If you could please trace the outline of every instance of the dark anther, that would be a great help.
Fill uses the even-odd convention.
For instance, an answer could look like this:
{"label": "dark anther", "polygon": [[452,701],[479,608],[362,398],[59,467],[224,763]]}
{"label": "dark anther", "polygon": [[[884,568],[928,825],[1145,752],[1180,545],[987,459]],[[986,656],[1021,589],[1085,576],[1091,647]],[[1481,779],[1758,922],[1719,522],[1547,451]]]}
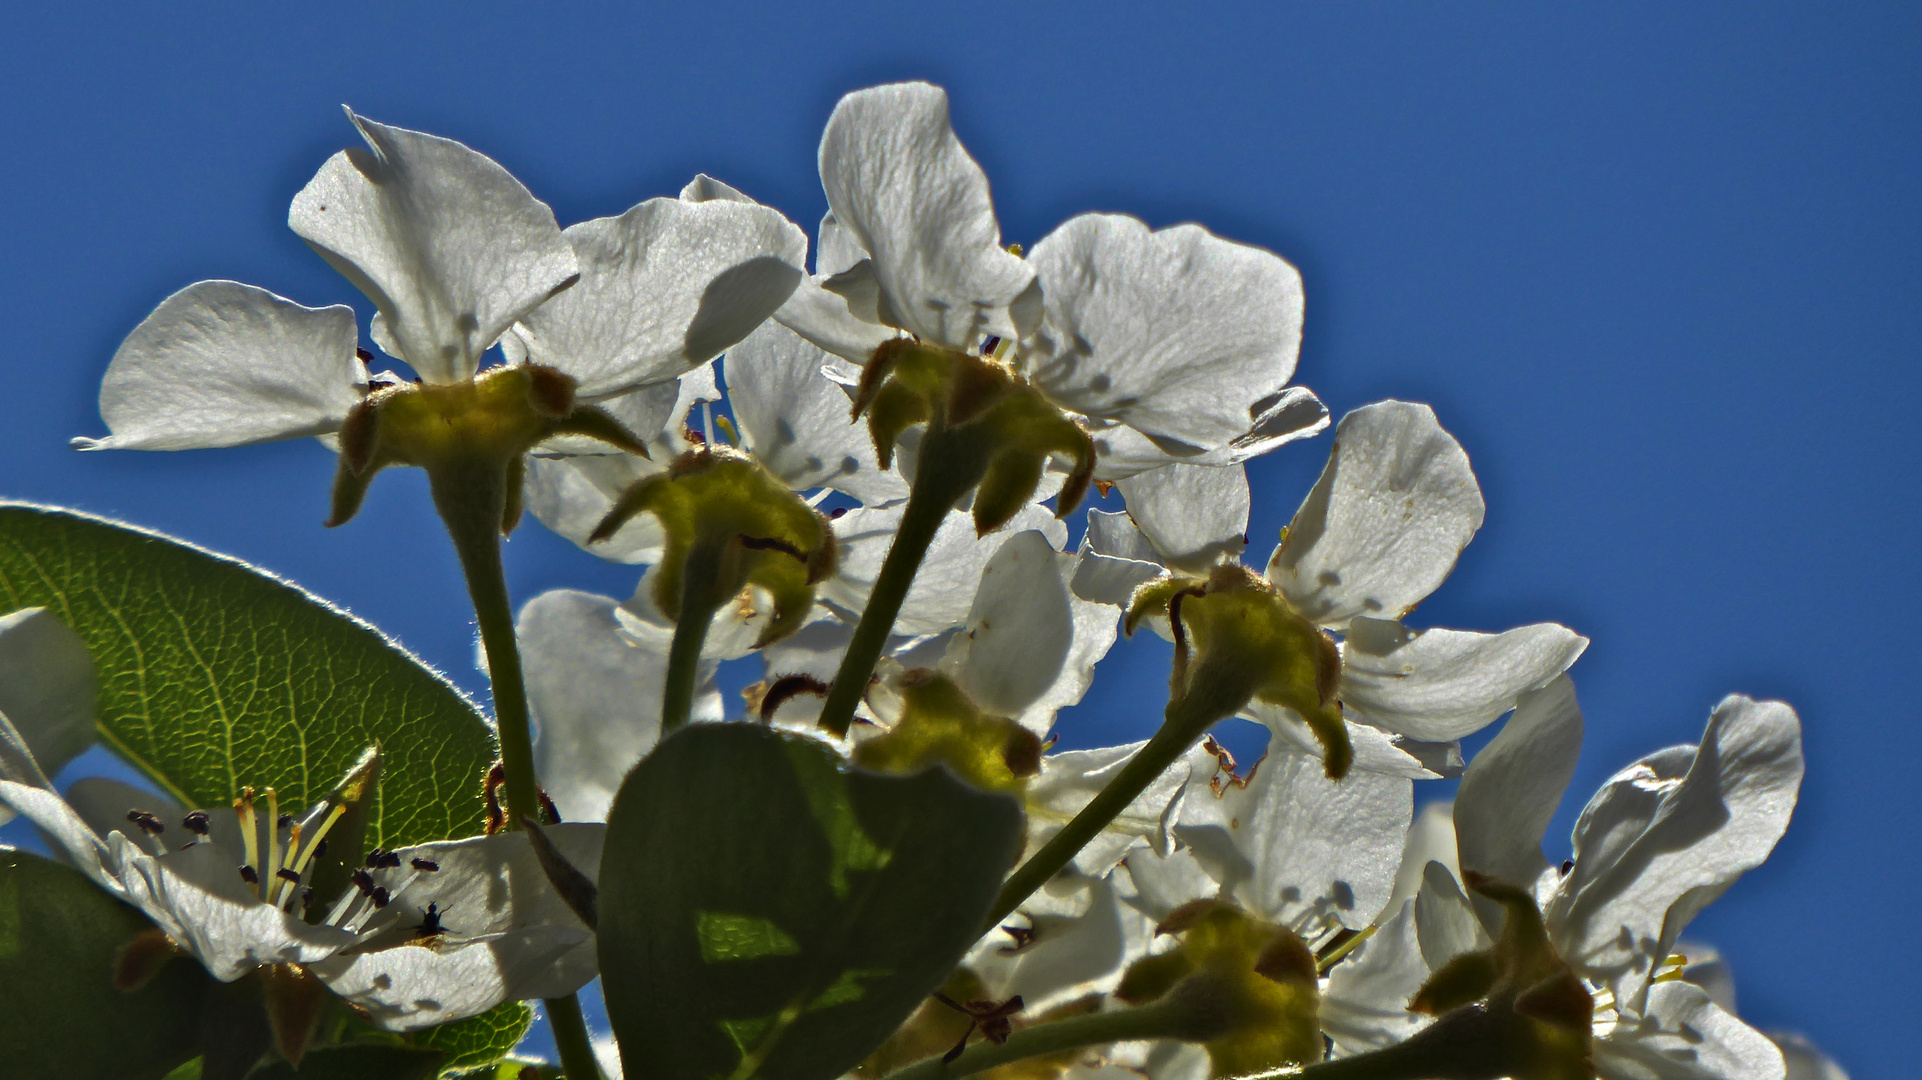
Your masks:
{"label": "dark anther", "polygon": [[411,860],[411,866],[416,870],[431,872],[439,871],[439,866],[435,861],[424,858],[416,857]]}
{"label": "dark anther", "polygon": [[1002,925],[1001,930],[1009,935],[1012,940],[1012,944],[1001,947],[998,951],[1003,954],[1014,954],[1031,945],[1035,939],[1036,933],[1032,928],[1015,925]]}
{"label": "dark anther", "polygon": [[506,821],[499,797],[499,788],[505,784],[504,765],[499,761],[495,761],[483,778],[483,795],[485,812],[484,827],[484,835],[495,835],[504,830]]}
{"label": "dark anther", "polygon": [[310,905],[314,896],[312,888],[302,888],[300,896],[303,909]]}
{"label": "dark anther", "polygon": [[374,869],[398,868],[401,864],[400,858],[396,853],[389,851],[382,851],[379,855],[378,861],[374,863]]}
{"label": "dark anther", "polygon": [[1560,867],[1560,874],[1564,876],[1568,875],[1574,867],[1574,862],[1572,859],[1563,861]]}
{"label": "dark anther", "polygon": [[768,688],[760,703],[759,717],[762,722],[770,721],[781,705],[803,693],[826,697],[831,688],[819,679],[806,674],[789,674],[776,679]]}
{"label": "dark anther", "polygon": [[294,820],[291,814],[284,813],[279,815],[276,824],[279,829],[286,829],[290,828]]}
{"label": "dark anther", "polygon": [[809,561],[807,555],[797,547],[779,538],[766,538],[738,535],[738,539],[743,547],[753,550],[771,550],[781,552],[805,564]]}
{"label": "dark anther", "polygon": [[251,865],[241,865],[239,868],[239,874],[243,881],[251,885],[258,885],[258,877],[255,871]]}
{"label": "dark anther", "polygon": [[847,507],[836,507],[829,511],[827,516],[831,520],[838,520],[844,516],[847,512]]}
{"label": "dark anther", "polygon": [[351,880],[354,885],[363,895],[371,894],[375,886],[371,876],[365,869],[356,869],[351,876]]}
{"label": "dark anther", "polygon": [[557,808],[544,789],[537,789],[537,795],[542,815],[548,824],[560,824],[562,820]]}
{"label": "dark anther", "polygon": [[383,887],[375,887],[371,894],[375,908],[383,908],[389,903],[390,895],[387,889]]}
{"label": "dark anther", "polygon": [[416,938],[424,938],[436,936],[444,933],[445,929],[441,922],[440,914],[436,903],[430,903],[424,913],[423,922],[413,930]]}
{"label": "dark anther", "polygon": [[367,868],[378,868],[385,853],[384,849],[375,848],[368,852],[365,863]]}
{"label": "dark anther", "polygon": [[982,342],[980,349],[980,355],[986,357],[992,357],[999,346],[1001,341],[1000,337],[991,335]]}
{"label": "dark anther", "polygon": [[275,871],[275,877],[281,880],[297,884],[300,880],[300,875],[289,868],[284,867]]}
{"label": "dark anther", "polygon": [[198,836],[207,836],[210,831],[210,822],[209,815],[203,811],[196,810],[191,812],[184,817],[182,824],[184,828]]}
{"label": "dark anther", "polygon": [[1011,1017],[1023,1008],[1022,997],[1016,995],[999,1004],[985,1000],[972,1000],[962,1004],[937,991],[932,995],[935,999],[971,1018],[969,1026],[955,1046],[944,1054],[943,1061],[951,1064],[965,1049],[969,1039],[977,1029],[986,1038],[997,1045],[1005,1043],[1012,1029]]}
{"label": "dark anther", "polygon": [[363,347],[356,346],[355,352],[357,359],[364,365],[370,365],[374,360],[373,354],[368,350]]}
{"label": "dark anther", "polygon": [[146,811],[136,809],[128,811],[126,817],[128,821],[136,825],[145,832],[151,835],[159,835],[165,831],[164,823],[155,815]]}

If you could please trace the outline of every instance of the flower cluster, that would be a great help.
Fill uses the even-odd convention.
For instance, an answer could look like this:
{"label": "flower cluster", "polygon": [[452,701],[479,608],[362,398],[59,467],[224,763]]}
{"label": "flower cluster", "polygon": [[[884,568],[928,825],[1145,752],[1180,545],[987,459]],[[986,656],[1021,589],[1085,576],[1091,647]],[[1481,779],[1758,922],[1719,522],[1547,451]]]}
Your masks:
{"label": "flower cluster", "polygon": [[[130,987],[182,952],[220,981],[259,978],[282,1058],[343,1038],[314,1002],[338,999],[371,1028],[422,1030],[520,999],[547,998],[570,1076],[597,1068],[563,1022],[575,991],[604,969],[615,1030],[598,1066],[696,1080],[715,1051],[734,1077],[961,1076],[1022,1061],[1022,1075],[1200,1080],[1295,1069],[1306,1077],[1775,1078],[1841,1075],[1805,1042],[1745,1025],[1714,950],[1683,938],[1690,919],[1766,856],[1787,828],[1803,770],[1798,719],[1786,704],[1729,696],[1695,744],[1660,750],[1614,775],[1582,810],[1564,860],[1543,853],[1584,725],[1570,674],[1588,639],[1552,622],[1490,632],[1409,625],[1485,520],[1469,456],[1426,405],[1384,400],[1341,417],[1324,468],[1270,554],[1249,558],[1250,460],[1322,432],[1330,414],[1294,377],[1304,309],[1301,277],[1279,256],[1185,225],[1157,230],[1123,214],[1080,214],[1027,248],[1004,243],[983,172],[951,128],[944,91],[918,82],[850,93],[829,118],[818,161],[829,208],[813,243],[780,213],[707,176],[619,215],[566,227],[498,164],[461,144],[348,115],[367,145],[335,155],[295,198],[289,224],[374,304],[370,340],[407,371],[377,370],[349,307],[313,309],[234,281],[188,285],[132,330],[105,373],[100,448],[181,449],[317,435],[340,455],[330,524],[345,524],[380,468],[422,467],[471,585],[493,688],[498,749],[485,835],[363,852],[357,837],[383,781],[376,749],[306,816],[282,815],[270,788],[204,809],[101,779],[56,792],[47,777],[92,740],[95,675],[87,644],[40,608],[0,620],[0,663],[26,691],[0,694],[0,805],[31,819],[90,881],[142,912],[155,931],[117,970]],[[689,1057],[624,987],[683,962],[666,942],[698,939],[700,968],[841,955],[845,939],[716,901],[740,873],[800,895],[816,837],[676,856],[673,837],[747,820],[784,789],[643,777],[657,750],[728,725],[756,727],[786,751],[824,841],[818,909],[915,893],[904,837],[954,834],[948,864],[1001,870],[942,890],[948,946],[895,944],[907,960],[844,962],[797,997],[763,1001],[788,967],[744,983],[670,982],[675,1008],[710,1008]],[[1082,701],[1118,636],[1147,631],[1173,643],[1164,720],[1149,740],[1101,749],[1056,750],[1058,713]],[[627,599],[560,589],[508,609],[498,544],[526,512],[593,554],[645,568]],[[1023,823],[996,848],[987,811],[969,829],[913,810],[931,770]],[[1238,723],[1266,732],[1261,759],[1239,765],[1211,733]],[[737,704],[718,690],[722,664],[747,660],[760,676]],[[930,974],[901,1001],[865,993],[910,969]],[[634,827],[635,807],[672,799],[668,821]],[[1416,790],[1459,777],[1452,803]],[[1469,761],[1463,740],[1502,722]],[[807,771],[824,751],[841,781]],[[696,895],[694,924],[666,925]]]}

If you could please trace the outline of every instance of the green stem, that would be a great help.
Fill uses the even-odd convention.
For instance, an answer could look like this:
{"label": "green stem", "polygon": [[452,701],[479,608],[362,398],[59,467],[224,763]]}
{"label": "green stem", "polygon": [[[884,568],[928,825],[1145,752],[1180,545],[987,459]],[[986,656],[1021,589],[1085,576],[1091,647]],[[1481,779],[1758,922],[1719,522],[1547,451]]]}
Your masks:
{"label": "green stem", "polygon": [[899,526],[823,706],[817,726],[837,737],[845,737],[904,601],[928,549],[947,514],[972,485],[956,487],[938,466],[943,447],[932,433],[923,440],[915,479]]}
{"label": "green stem", "polygon": [[1061,869],[1172,764],[1190,749],[1215,721],[1227,715],[1197,693],[1168,704],[1163,725],[1092,800],[1009,877],[997,899],[985,927],[991,930]]}
{"label": "green stem", "polygon": [[[524,675],[520,660],[510,598],[500,555],[500,532],[505,504],[504,478],[500,472],[483,467],[437,470],[429,474],[434,500],[458,553],[473,604],[487,660],[508,803],[507,828],[518,829],[524,816],[538,820],[539,806]],[[577,1080],[601,1080],[577,998],[571,994],[544,1001],[565,1074]]]}
{"label": "green stem", "polygon": [[551,1030],[554,1036],[564,1076],[570,1080],[601,1080],[601,1075],[581,1008],[576,995],[570,994],[561,998],[548,999],[544,1002]]}
{"label": "green stem", "polygon": [[692,547],[682,570],[682,599],[670,648],[664,688],[660,735],[663,739],[686,724],[690,718],[699,676],[704,641],[713,617],[719,606],[713,596],[725,545],[697,542]]}
{"label": "green stem", "polygon": [[888,1075],[884,1080],[957,1080],[1014,1061],[1076,1049],[1125,1041],[1178,1037],[1192,1025],[1191,1009],[1173,1001],[1114,1012],[1088,1015],[1018,1029],[999,1045],[985,1040],[970,1047],[952,1062],[945,1062],[939,1057],[929,1058]]}

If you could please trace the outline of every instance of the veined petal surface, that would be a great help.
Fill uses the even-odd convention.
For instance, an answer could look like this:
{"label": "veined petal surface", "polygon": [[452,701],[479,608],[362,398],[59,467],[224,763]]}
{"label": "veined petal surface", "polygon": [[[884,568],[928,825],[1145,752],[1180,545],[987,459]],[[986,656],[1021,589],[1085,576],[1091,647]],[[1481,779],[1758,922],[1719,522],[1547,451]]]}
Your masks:
{"label": "veined petal surface", "polygon": [[1392,621],[1358,616],[1350,621],[1342,646],[1341,701],[1357,717],[1386,730],[1426,741],[1453,741],[1474,733],[1514,707],[1520,694],[1543,685],[1567,669],[1586,647],[1588,640],[1554,623],[1533,624],[1498,634],[1442,629],[1412,631]]}
{"label": "veined petal surface", "polygon": [[909,485],[899,473],[881,470],[866,425],[852,421],[848,393],[821,373],[823,366],[832,362],[827,354],[776,322],[764,324],[729,352],[724,364],[729,400],[749,450],[773,473],[795,491],[829,486],[872,507],[906,498]]}

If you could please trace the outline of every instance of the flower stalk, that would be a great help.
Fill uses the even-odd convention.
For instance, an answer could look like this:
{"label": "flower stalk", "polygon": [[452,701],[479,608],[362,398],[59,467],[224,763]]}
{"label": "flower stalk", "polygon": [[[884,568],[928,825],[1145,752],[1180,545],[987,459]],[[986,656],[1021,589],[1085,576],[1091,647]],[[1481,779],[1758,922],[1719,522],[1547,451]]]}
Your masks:
{"label": "flower stalk", "polygon": [[725,552],[720,544],[698,543],[691,548],[683,572],[682,603],[671,642],[664,685],[660,735],[664,739],[690,720],[696,688],[699,682],[703,646],[713,617],[722,602],[716,595],[716,581]]}

